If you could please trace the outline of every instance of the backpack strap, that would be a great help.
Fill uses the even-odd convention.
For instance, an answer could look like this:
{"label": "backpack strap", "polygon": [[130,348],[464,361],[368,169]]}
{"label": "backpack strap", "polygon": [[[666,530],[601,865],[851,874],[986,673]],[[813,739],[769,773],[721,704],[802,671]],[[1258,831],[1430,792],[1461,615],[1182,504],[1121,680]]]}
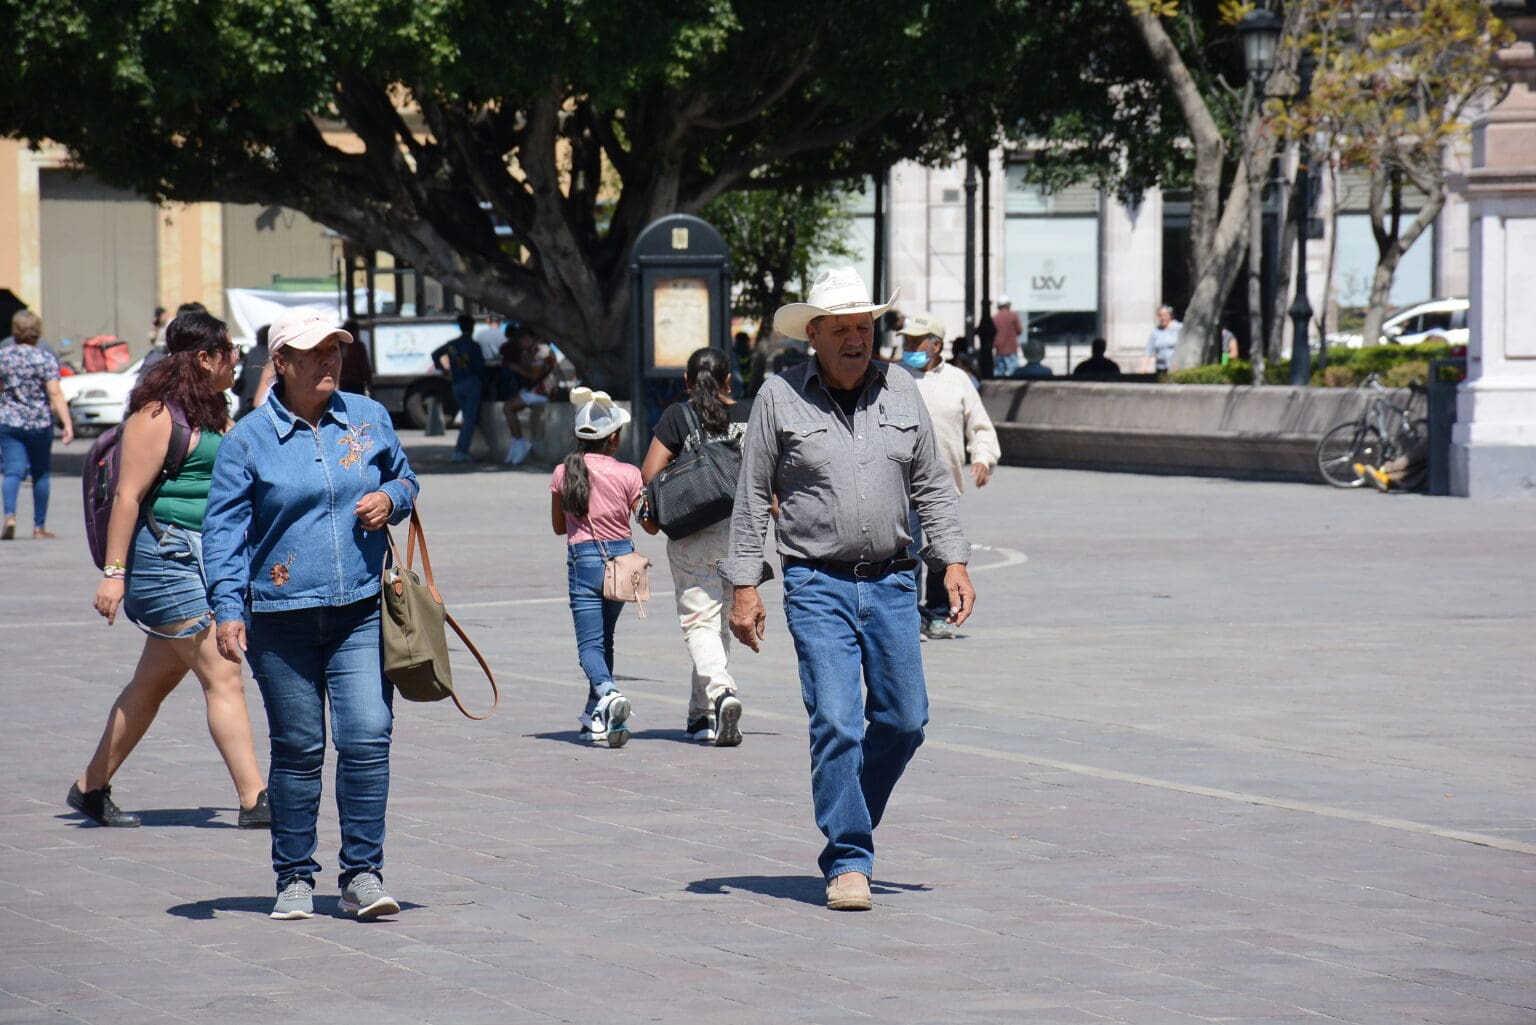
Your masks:
{"label": "backpack strap", "polygon": [[193,436],[201,432],[194,430],[187,421],[186,414],[179,404],[171,400],[163,400],[162,405],[171,418],[171,434],[164,463],[160,473],[141,505],[143,518],[151,533],[157,540],[163,536],[165,530],[154,516],[153,506],[163,485],[182,469],[193,445]]}

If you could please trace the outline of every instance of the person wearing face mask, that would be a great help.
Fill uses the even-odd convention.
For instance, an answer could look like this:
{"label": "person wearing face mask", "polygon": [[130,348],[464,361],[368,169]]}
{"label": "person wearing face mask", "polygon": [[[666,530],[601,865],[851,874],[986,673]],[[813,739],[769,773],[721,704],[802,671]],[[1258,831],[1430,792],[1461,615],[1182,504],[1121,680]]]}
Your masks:
{"label": "person wearing face mask", "polygon": [[[963,370],[942,360],[944,325],[931,313],[910,314],[899,332],[903,344],[901,362],[916,379],[918,390],[931,419],[938,453],[958,492],[964,489],[967,468],[977,487],[985,487],[1001,455],[996,431],[969,376]],[[949,639],[957,636],[954,625],[949,622],[950,602],[943,583],[943,566],[925,561],[926,582],[919,590],[920,629],[925,639]],[[913,512],[914,552],[921,548],[921,525]]]}

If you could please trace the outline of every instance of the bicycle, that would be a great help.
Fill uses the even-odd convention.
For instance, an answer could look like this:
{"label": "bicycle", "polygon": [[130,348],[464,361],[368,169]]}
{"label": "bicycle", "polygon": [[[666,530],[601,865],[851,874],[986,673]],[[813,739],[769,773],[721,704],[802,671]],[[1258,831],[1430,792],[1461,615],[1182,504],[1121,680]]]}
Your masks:
{"label": "bicycle", "polygon": [[[1361,384],[1362,389],[1373,392],[1370,402],[1358,419],[1333,427],[1323,436],[1316,447],[1316,463],[1325,482],[1339,488],[1359,488],[1366,479],[1354,469],[1356,463],[1379,468],[1391,461],[1411,454],[1423,446],[1428,434],[1427,418],[1415,416],[1409,408],[1398,406],[1390,400],[1376,373],[1370,373]],[[1416,394],[1426,394],[1422,385],[1410,384],[1410,391]]]}

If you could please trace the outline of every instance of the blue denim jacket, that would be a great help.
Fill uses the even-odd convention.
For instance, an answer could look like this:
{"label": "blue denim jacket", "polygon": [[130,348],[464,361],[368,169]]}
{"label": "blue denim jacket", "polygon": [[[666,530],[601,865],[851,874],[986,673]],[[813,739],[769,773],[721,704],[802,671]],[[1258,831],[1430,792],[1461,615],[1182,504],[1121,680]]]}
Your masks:
{"label": "blue denim jacket", "polygon": [[408,518],[419,487],[384,407],[369,397],[337,391],[314,431],[282,404],[280,387],[274,388],[265,403],[225,434],[213,471],[204,526],[203,546],[210,598],[218,624],[242,620],[247,606],[257,613],[353,603],[378,593],[387,545],[384,531],[364,531],[353,509],[368,492],[383,491],[392,501],[391,524]]}

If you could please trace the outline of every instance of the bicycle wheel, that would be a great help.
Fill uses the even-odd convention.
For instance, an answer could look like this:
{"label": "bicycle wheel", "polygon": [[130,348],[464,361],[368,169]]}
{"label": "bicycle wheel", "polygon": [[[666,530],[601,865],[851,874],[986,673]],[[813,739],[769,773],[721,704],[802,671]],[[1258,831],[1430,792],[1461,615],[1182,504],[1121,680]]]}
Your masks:
{"label": "bicycle wheel", "polygon": [[1316,448],[1316,461],[1323,480],[1333,486],[1343,488],[1358,488],[1365,481],[1353,468],[1356,462],[1378,467],[1382,459],[1382,447],[1379,432],[1373,427],[1353,422],[1336,426],[1324,435]]}

